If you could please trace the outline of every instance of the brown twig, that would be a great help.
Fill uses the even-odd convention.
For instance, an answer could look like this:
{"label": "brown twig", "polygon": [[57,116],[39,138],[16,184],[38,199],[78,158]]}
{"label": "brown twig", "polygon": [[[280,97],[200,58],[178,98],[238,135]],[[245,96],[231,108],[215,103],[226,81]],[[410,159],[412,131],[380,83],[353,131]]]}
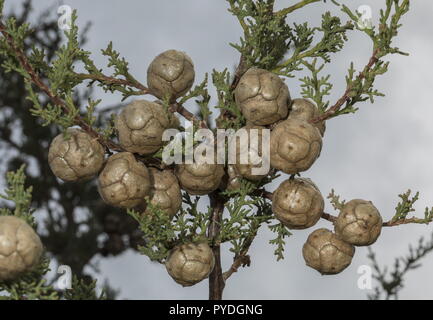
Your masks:
{"label": "brown twig", "polygon": [[[154,95],[151,90],[142,84],[138,82],[132,82],[128,80],[124,79],[120,79],[103,75],[82,74],[76,74],[79,78],[84,79],[117,85],[133,87],[139,90],[133,94],[136,95],[145,95],[149,94]],[[193,114],[180,104],[176,102],[172,102],[169,109],[173,113],[177,113],[182,116],[186,119],[190,121],[198,124],[200,128],[207,128],[207,125],[205,121],[199,119]]]}
{"label": "brown twig", "polygon": [[272,201],[273,197],[273,193],[265,190],[266,189],[258,189],[253,192],[252,195],[261,197]]}
{"label": "brown twig", "polygon": [[205,120],[200,120],[179,103],[175,102],[176,103],[171,104],[169,108],[170,111],[174,113],[175,112],[179,114],[185,118],[186,119],[192,122],[197,124],[201,128],[208,128],[207,124]]}
{"label": "brown twig", "polygon": [[335,222],[337,219],[337,217],[327,213],[323,212],[321,218],[322,218],[329,221],[333,223],[335,223]]}
{"label": "brown twig", "polygon": [[76,73],[78,74],[74,74],[80,79],[85,80],[97,81],[109,84],[114,85],[126,86],[135,88],[139,90],[139,91],[135,93],[138,95],[144,95],[149,94],[151,93],[149,89],[145,86],[142,84],[138,82],[134,82],[124,79],[119,79],[114,77],[106,76],[102,74],[98,74],[94,75],[95,74]]}
{"label": "brown twig", "polygon": [[[225,281],[234,274],[233,273],[237,272],[240,267],[250,266],[251,261],[248,253],[249,249],[257,234],[258,228],[247,238],[246,238],[238,255],[235,256],[233,262],[231,266],[227,271],[222,274]],[[255,191],[252,195],[259,196],[272,201],[273,193],[262,189],[260,189]]]}
{"label": "brown twig", "polygon": [[[391,220],[383,223],[382,226],[385,227],[392,227],[401,225],[406,224],[427,224],[425,220],[426,219],[415,218],[417,217],[411,217],[413,218],[395,220]],[[322,213],[321,219],[322,218],[329,221],[333,223],[337,220],[337,217],[327,213]]]}
{"label": "brown twig", "polygon": [[[342,96],[335,104],[322,114],[320,116],[310,120],[310,123],[314,123],[313,124],[322,122],[331,118],[338,112],[343,105],[351,99],[350,94],[352,89],[349,85]],[[358,74],[357,79],[359,80],[363,80],[367,74],[371,69],[379,60],[377,57],[378,49],[375,49],[368,63],[365,67],[363,71]]]}
{"label": "brown twig", "polygon": [[[209,299],[214,300],[218,300],[222,299],[222,296],[225,285],[225,281],[242,265],[249,264],[249,258],[246,254],[248,251],[249,246],[241,250],[242,254],[235,258],[232,267],[226,272],[222,273],[222,270],[220,256],[220,244],[213,246],[213,249],[216,260],[216,265],[209,278]],[[211,205],[214,209],[208,231],[208,237],[211,239],[215,239],[219,235],[222,219],[222,213],[224,209],[224,201],[216,194],[211,194],[210,196]],[[246,70],[246,62],[244,56],[241,55],[235,74],[230,87],[230,92],[233,92],[236,88],[240,79]],[[223,119],[231,116],[227,110],[223,109],[218,117],[217,122],[218,124],[218,119]],[[254,238],[254,237],[250,240],[250,245]]]}
{"label": "brown twig", "polygon": [[417,217],[414,217],[406,219],[391,220],[383,223],[382,226],[386,227],[390,227],[397,226],[405,224],[412,224],[410,223],[417,224],[427,224],[429,223],[424,220],[426,219],[415,218]]}
{"label": "brown twig", "polygon": [[[83,79],[116,85],[132,87],[137,89],[140,91],[135,92],[134,95],[145,95],[149,94],[154,95],[151,90],[139,82],[137,81],[132,82],[126,79],[120,79],[113,77],[106,76],[101,74],[96,75],[79,73],[81,74],[76,74],[77,78]],[[169,109],[173,113],[177,113],[182,116],[186,119],[190,121],[198,124],[200,128],[207,128],[207,125],[205,121],[199,119],[193,114],[180,104],[176,102],[172,102]]]}
{"label": "brown twig", "polygon": [[289,7],[282,9],[279,11],[275,12],[275,15],[282,16],[280,17],[284,17],[286,16],[292,12],[305,6],[311,3],[317,2],[321,0],[304,0]]}
{"label": "brown twig", "polygon": [[250,256],[247,254],[250,246],[251,246],[252,242],[252,240],[243,250],[242,248],[241,254],[235,257],[233,262],[229,269],[225,272],[223,273],[223,277],[225,281],[230,278],[233,274],[237,272],[240,267],[250,266],[251,262]]}
{"label": "brown twig", "polygon": [[[397,226],[405,224],[426,224],[426,223],[425,219],[418,218],[414,217],[406,219],[391,220],[383,223],[382,226],[385,227],[390,227]],[[272,200],[273,193],[269,192],[265,190],[257,190],[254,194],[258,196],[262,196],[262,197],[267,199]],[[334,224],[337,219],[337,217],[331,214],[324,212],[323,211],[321,218],[329,221]]]}
{"label": "brown twig", "polygon": [[239,254],[234,257],[233,262],[229,269],[225,272],[223,274],[224,281],[225,281],[229,278],[235,273],[237,272],[240,267],[250,266],[251,262],[250,256],[248,254],[249,249],[257,234],[258,228],[257,228],[253,234],[252,234],[247,238],[245,240],[239,253]]}
{"label": "brown twig", "polygon": [[213,209],[211,216],[211,220],[208,229],[208,237],[212,243],[212,249],[215,259],[215,266],[209,277],[209,300],[222,300],[223,291],[225,286],[225,282],[222,271],[220,249],[220,244],[216,242],[220,234],[223,213],[225,205],[225,200],[220,197],[217,190],[209,195],[210,205]]}
{"label": "brown twig", "polygon": [[238,66],[237,66],[234,77],[232,81],[230,89],[233,91],[235,90],[238,84],[240,79],[242,76],[246,71],[246,60],[244,56],[242,55],[241,55]]}

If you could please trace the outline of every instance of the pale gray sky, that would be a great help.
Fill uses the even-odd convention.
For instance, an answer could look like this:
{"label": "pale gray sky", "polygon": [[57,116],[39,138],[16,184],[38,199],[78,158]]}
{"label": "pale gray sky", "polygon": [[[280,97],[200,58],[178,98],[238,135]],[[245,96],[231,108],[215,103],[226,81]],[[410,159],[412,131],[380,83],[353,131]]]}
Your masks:
{"label": "pale gray sky", "polygon": [[[403,21],[405,25],[396,43],[405,51],[411,52],[409,57],[396,56],[391,58],[390,71],[377,81],[377,85],[388,96],[378,99],[374,105],[363,103],[358,113],[329,121],[321,156],[312,169],[302,175],[312,179],[326,196],[333,187],[344,199],[363,198],[373,202],[386,220],[392,217],[399,194],[409,189],[421,191],[421,198],[417,205],[421,216],[425,206],[433,205],[432,139],[433,135],[431,93],[433,82],[431,75],[433,44],[431,37],[433,29],[433,2],[426,0],[411,1],[411,11]],[[110,40],[130,63],[131,68],[138,79],[145,82],[147,66],[156,55],[168,49],[178,49],[188,52],[195,64],[197,82],[202,80],[205,72],[233,67],[238,60],[238,53],[227,43],[238,41],[240,30],[235,18],[228,14],[226,0],[144,0],[115,1],[111,0],[72,0],[62,2],[78,10],[79,26],[91,20],[92,24],[86,49],[92,51],[97,65],[103,66],[105,62],[99,52]],[[365,248],[358,248],[351,266],[338,276],[321,276],[315,271],[305,266],[302,257],[302,246],[309,234],[319,227],[331,228],[330,223],[323,221],[307,231],[298,231],[287,241],[285,260],[276,263],[273,253],[274,248],[267,243],[273,235],[264,226],[251,249],[252,267],[242,269],[228,281],[225,292],[226,299],[364,299],[368,292],[357,289],[358,267],[368,263]],[[108,277],[114,287],[121,289],[121,298],[149,299],[196,299],[207,298],[207,280],[191,288],[182,288],[168,276],[163,266],[151,263],[147,257],[129,251],[119,256],[103,260],[100,265],[102,278]],[[391,264],[395,256],[407,253],[408,243],[415,243],[421,235],[430,236],[432,226],[416,225],[385,229],[376,244],[372,246],[381,263]],[[333,64],[328,68],[335,85],[331,101],[335,101],[344,91],[344,78],[351,60],[359,69],[367,62],[371,51],[371,46],[366,36],[353,34],[345,50],[334,57]],[[433,255],[424,260],[424,266],[407,277],[401,299],[433,299],[431,270],[433,266]],[[313,5],[299,11],[289,18],[294,22],[308,22],[318,25],[324,9],[339,14],[330,3]],[[344,1],[354,9],[361,5],[371,5],[375,19],[384,1]],[[120,101],[119,95],[108,95],[96,90],[95,97],[102,98],[105,104],[110,105]],[[37,11],[53,6],[54,15],[59,1],[37,0]],[[299,80],[286,80],[293,98],[299,96]],[[224,270],[230,265],[232,259],[225,246],[223,257]],[[290,5],[294,1],[276,0],[279,7]],[[8,0],[5,7],[17,6],[21,1]],[[328,202],[326,210],[333,211]],[[270,192],[278,185],[277,180]]]}

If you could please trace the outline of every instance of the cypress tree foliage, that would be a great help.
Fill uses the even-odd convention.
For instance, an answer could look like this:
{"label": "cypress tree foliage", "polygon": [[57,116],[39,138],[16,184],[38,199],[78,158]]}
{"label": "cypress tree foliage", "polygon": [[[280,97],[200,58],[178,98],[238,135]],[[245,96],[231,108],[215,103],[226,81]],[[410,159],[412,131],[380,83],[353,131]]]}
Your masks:
{"label": "cypress tree foliage", "polygon": [[[359,25],[360,14],[335,0],[328,4],[337,7],[348,17],[346,22],[326,11],[319,26],[287,23],[287,17],[293,12],[321,0],[304,0],[278,11],[274,9],[275,0],[227,0],[229,10],[239,22],[244,34],[238,42],[230,45],[239,52],[239,64],[232,75],[227,69],[220,71],[214,69],[210,77],[206,76],[203,82],[178,99],[165,98],[160,101],[165,110],[191,121],[196,128],[238,129],[246,125],[246,120],[236,101],[234,93],[243,75],[252,67],[264,69],[282,77],[299,77],[303,97],[314,101],[320,113],[304,125],[315,129],[311,125],[356,112],[362,103],[384,95],[375,87],[375,79],[387,72],[389,64],[385,59],[391,54],[406,54],[392,44],[401,26],[401,20],[409,9],[409,0],[385,0],[378,27],[364,28]],[[108,154],[127,151],[116,140],[116,133],[112,120],[98,121],[98,107],[101,101],[88,98],[84,108],[77,100],[77,87],[83,84],[100,87],[107,92],[121,92],[123,99],[153,94],[151,90],[135,78],[127,62],[110,42],[102,51],[112,72],[107,74],[91,60],[91,53],[82,49],[78,28],[75,23],[77,15],[74,11],[70,30],[64,31],[68,43],[51,47],[50,55],[35,45],[34,32],[24,20],[2,17],[0,24],[0,54],[3,60],[2,66],[8,81],[23,79],[22,92],[27,91],[28,102],[20,104],[19,120],[34,116],[42,127],[38,144],[47,146],[55,130],[78,126],[103,146]],[[165,263],[173,249],[183,244],[207,241],[212,250],[215,264],[209,276],[209,299],[222,299],[226,281],[241,267],[249,266],[252,260],[248,253],[260,227],[266,224],[276,235],[270,242],[275,248],[276,259],[284,259],[284,244],[293,232],[273,216],[272,195],[265,187],[280,174],[272,169],[266,178],[257,182],[241,179],[237,188],[226,190],[222,187],[209,194],[210,206],[204,211],[199,211],[199,197],[192,198],[186,191],[183,195],[183,208],[172,220],[158,206],[148,202],[146,210],[150,214],[143,214],[136,209],[128,209],[127,213],[137,224],[129,223],[129,234],[144,234],[139,251],[154,261]],[[44,171],[39,175],[46,178],[44,188],[34,179],[30,181],[36,191],[47,193],[37,205],[50,212],[49,236],[43,239],[49,250],[61,257],[72,243],[74,255],[85,255],[74,262],[65,257],[61,261],[81,270],[97,252],[101,252],[96,238],[103,232],[100,224],[102,214],[107,211],[116,219],[127,221],[127,215],[113,208],[108,209],[98,200],[95,184],[73,185],[59,183],[51,174],[47,165],[46,154],[37,153]],[[351,32],[362,32],[372,40],[371,57],[359,71],[353,64],[349,64],[346,80],[346,88],[337,101],[327,100],[333,88],[329,75],[324,74],[325,66],[331,62],[334,54],[342,50]],[[423,218],[409,216],[418,197],[411,198],[409,192],[402,195],[393,218],[379,227],[389,227],[412,223],[429,224],[433,219],[433,209],[427,209]],[[47,186],[55,186],[63,198],[59,202],[68,204],[63,213],[71,221],[66,230],[55,232],[62,225],[47,204],[53,196]],[[85,204],[91,214],[85,224],[93,226],[83,235],[78,232],[78,225],[72,222],[75,208]],[[161,161],[162,149],[150,156],[135,155],[136,159],[147,166],[163,169],[168,167]],[[222,271],[220,245],[227,242],[231,244],[233,263],[227,271]],[[344,209],[346,202],[332,191],[328,198],[337,212]],[[210,105],[209,81],[217,90],[217,106]],[[189,99],[197,102],[199,114],[192,113],[183,106]],[[322,218],[334,223],[338,218],[334,214],[323,213]],[[91,288],[80,288],[82,295],[94,297]],[[220,110],[215,125],[211,125],[210,114]],[[334,234],[328,239],[321,239],[317,243],[332,244]],[[20,195],[15,201],[17,208],[23,200]],[[86,250],[79,246],[80,240],[87,245]],[[61,247],[49,247],[49,243],[61,244]],[[119,252],[125,248],[121,246],[110,251]],[[84,72],[75,71],[79,64]],[[35,140],[29,138],[29,143],[35,145]],[[24,158],[34,154],[28,151]],[[5,1],[0,0],[0,9]],[[34,281],[38,276],[30,275]]]}
{"label": "cypress tree foliage", "polygon": [[[74,290],[58,291],[44,277],[49,270],[49,257],[43,256],[40,261],[32,270],[21,275],[16,279],[0,281],[0,291],[7,293],[0,297],[1,299],[22,300],[32,300],[36,299],[47,300],[70,299],[71,300],[94,300],[107,298],[107,295],[103,292],[99,295],[95,292],[96,285],[96,281],[92,281],[87,278],[80,278],[75,274],[72,283]],[[15,216],[25,221],[35,229],[37,225],[33,216],[34,211],[31,206],[32,200],[33,187],[26,187],[26,178],[24,173],[25,167],[23,164],[17,171],[8,172],[7,177],[7,187],[4,194],[0,194],[0,198],[7,200],[13,203],[12,208],[0,208],[0,216]],[[2,258],[7,260],[7,257]]]}
{"label": "cypress tree foliage", "polygon": [[[59,132],[58,128],[51,126],[43,126],[43,120],[36,118],[29,113],[32,103],[26,99],[26,91],[24,79],[15,72],[6,72],[5,68],[0,68],[0,153],[6,155],[0,159],[2,167],[12,171],[17,170],[23,163],[27,164],[27,182],[33,186],[32,206],[47,214],[40,226],[42,240],[50,256],[56,259],[59,264],[69,265],[73,273],[79,277],[88,276],[82,271],[96,255],[106,256],[119,254],[131,246],[135,247],[140,238],[136,230],[137,223],[129,216],[119,214],[118,210],[109,207],[95,195],[97,193],[96,186],[93,182],[78,184],[62,184],[52,173],[48,165],[47,149],[51,141]],[[38,22],[29,32],[28,36],[23,44],[25,52],[30,52],[32,45],[44,51],[46,61],[52,62],[63,38],[62,31],[58,28],[57,16],[50,16],[47,12],[38,17]],[[20,11],[8,14],[19,26],[29,19],[32,12],[32,1],[26,1]],[[89,97],[90,91],[76,90],[72,96],[78,105]],[[109,120],[109,113],[118,107],[108,107],[106,112],[98,112],[97,121]],[[79,37],[80,46],[85,43],[88,26]],[[85,214],[85,220],[78,220],[78,210]],[[0,55],[0,64],[6,63],[5,57]],[[47,105],[45,100],[42,105]]]}

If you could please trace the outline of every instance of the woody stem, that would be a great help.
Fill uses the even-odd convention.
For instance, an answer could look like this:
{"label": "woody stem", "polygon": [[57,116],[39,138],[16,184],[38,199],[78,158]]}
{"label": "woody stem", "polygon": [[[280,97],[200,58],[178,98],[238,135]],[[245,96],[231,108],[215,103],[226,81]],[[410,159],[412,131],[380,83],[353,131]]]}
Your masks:
{"label": "woody stem", "polygon": [[225,281],[224,281],[221,263],[220,244],[217,240],[220,234],[222,219],[224,208],[225,200],[220,197],[217,190],[209,195],[210,200],[210,204],[213,209],[212,214],[210,218],[211,219],[208,230],[208,237],[211,241],[212,245],[211,244],[212,249],[215,259],[215,264],[214,268],[209,277],[209,300],[221,300],[223,295],[223,291],[225,286]]}

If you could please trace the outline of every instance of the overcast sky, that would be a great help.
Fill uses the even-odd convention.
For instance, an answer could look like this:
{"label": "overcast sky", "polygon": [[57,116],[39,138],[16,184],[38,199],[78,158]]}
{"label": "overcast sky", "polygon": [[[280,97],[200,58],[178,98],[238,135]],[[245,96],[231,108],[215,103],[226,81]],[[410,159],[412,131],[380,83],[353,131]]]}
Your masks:
{"label": "overcast sky", "polygon": [[[391,58],[390,71],[377,81],[378,88],[388,95],[384,98],[379,98],[374,105],[365,102],[356,114],[328,121],[322,154],[311,170],[302,175],[315,181],[325,197],[333,187],[344,199],[360,198],[373,201],[385,220],[391,218],[398,200],[397,195],[409,189],[422,192],[417,207],[420,216],[425,207],[433,204],[433,172],[432,167],[433,145],[433,110],[431,101],[433,60],[432,56],[433,2],[426,0],[411,1],[411,11],[403,20],[404,26],[396,44],[404,51],[411,52],[409,57],[396,56]],[[226,1],[220,0],[130,0],[126,1],[102,0],[70,0],[63,3],[77,9],[79,17],[78,24],[82,26],[89,21],[93,22],[86,49],[92,52],[97,65],[103,66],[105,61],[99,52],[110,40],[129,62],[135,76],[145,83],[147,66],[157,54],[169,49],[185,50],[195,62],[196,82],[202,81],[205,73],[217,69],[232,68],[238,60],[238,53],[227,43],[238,41],[240,30],[235,18],[228,13]],[[295,232],[287,242],[284,261],[276,262],[273,253],[274,247],[267,243],[273,236],[266,227],[262,228],[250,251],[252,262],[251,267],[242,269],[231,277],[226,286],[225,299],[364,299],[369,291],[357,289],[358,267],[368,263],[366,248],[357,248],[352,265],[338,276],[323,276],[303,264],[302,246],[309,234],[319,227],[331,228],[330,223],[323,221],[311,229]],[[163,266],[151,263],[148,258],[129,250],[120,256],[103,260],[100,265],[102,278],[108,277],[111,285],[121,290],[120,298],[145,299],[207,299],[207,280],[191,288],[182,288],[169,277]],[[371,52],[371,45],[366,36],[351,34],[351,39],[343,52],[334,56],[333,64],[327,69],[335,85],[330,101],[335,101],[344,91],[344,78],[351,60],[359,70],[367,63]],[[372,247],[382,264],[391,264],[394,257],[406,253],[408,245],[416,242],[421,235],[431,236],[432,226],[407,226],[383,229],[381,237]],[[423,267],[407,277],[401,299],[433,299],[432,256],[424,260]],[[310,5],[290,16],[290,23],[307,21],[314,25],[319,25],[321,14],[326,10],[339,15],[335,7],[330,3]],[[353,10],[362,5],[371,5],[374,16],[377,20],[378,11],[385,1],[345,1]],[[37,12],[52,7],[54,15],[61,1],[37,0]],[[95,98],[102,98],[106,106],[120,102],[120,95],[107,95],[95,90]],[[299,80],[286,80],[293,98],[299,97]],[[232,260],[227,247],[223,247],[223,269],[227,268]],[[6,0],[6,9],[19,5],[20,0]],[[290,5],[294,1],[276,0],[279,7]],[[277,181],[269,191],[275,189],[286,176]],[[328,202],[325,210],[333,211]]]}

